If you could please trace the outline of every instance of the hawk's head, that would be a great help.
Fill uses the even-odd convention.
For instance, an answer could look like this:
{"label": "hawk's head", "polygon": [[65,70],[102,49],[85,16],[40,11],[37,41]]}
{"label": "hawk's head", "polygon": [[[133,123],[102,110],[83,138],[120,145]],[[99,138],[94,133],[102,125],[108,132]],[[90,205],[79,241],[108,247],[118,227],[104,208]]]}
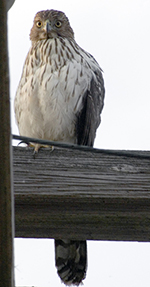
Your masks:
{"label": "hawk's head", "polygon": [[30,33],[30,37],[31,41],[37,41],[45,39],[61,37],[68,38],[74,38],[74,33],[71,27],[68,19],[64,13],[60,11],[52,10],[44,10],[46,11],[41,11],[36,14],[34,20],[33,26]]}

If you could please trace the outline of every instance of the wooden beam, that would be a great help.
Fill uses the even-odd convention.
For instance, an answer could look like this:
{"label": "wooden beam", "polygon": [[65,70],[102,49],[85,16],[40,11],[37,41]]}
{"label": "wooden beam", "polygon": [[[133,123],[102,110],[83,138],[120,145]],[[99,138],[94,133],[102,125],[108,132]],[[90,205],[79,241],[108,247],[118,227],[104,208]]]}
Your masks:
{"label": "wooden beam", "polygon": [[16,232],[16,237],[59,238],[104,240],[150,241],[150,161],[145,156],[150,156],[150,152],[137,152],[141,156],[146,158],[136,158],[137,151],[131,151],[131,157],[111,155],[105,154],[55,148],[53,152],[48,149],[41,149],[35,160],[33,157],[33,148],[13,147],[14,157],[14,176]]}
{"label": "wooden beam", "polygon": [[6,0],[0,0],[0,17],[1,21],[0,28],[0,287],[10,287],[14,286],[14,275],[13,252],[14,225],[13,216],[13,199],[11,189],[11,156],[10,145],[11,141],[10,124],[10,114],[9,91],[9,80],[8,67],[7,44],[7,23],[6,4]]}

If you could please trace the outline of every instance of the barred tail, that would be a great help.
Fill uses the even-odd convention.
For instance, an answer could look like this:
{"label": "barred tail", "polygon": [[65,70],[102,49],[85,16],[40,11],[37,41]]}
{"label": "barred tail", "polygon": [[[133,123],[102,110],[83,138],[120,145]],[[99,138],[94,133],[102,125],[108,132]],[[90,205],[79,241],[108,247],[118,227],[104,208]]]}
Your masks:
{"label": "barred tail", "polygon": [[85,280],[87,265],[87,248],[86,241],[65,240],[55,240],[55,263],[57,268],[57,272],[63,282],[67,285],[72,285],[70,284],[79,285],[82,281],[84,278]]}

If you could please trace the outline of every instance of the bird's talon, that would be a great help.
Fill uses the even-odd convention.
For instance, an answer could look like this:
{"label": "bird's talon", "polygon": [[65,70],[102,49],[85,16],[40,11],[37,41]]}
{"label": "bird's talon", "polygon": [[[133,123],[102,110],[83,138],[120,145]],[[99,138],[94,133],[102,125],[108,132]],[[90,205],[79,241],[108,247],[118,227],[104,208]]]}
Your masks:
{"label": "bird's talon", "polygon": [[24,145],[25,143],[28,147],[30,144],[29,143],[22,140],[22,142],[21,140],[18,144],[18,146],[23,143]]}
{"label": "bird's talon", "polygon": [[33,155],[34,160],[35,159],[38,153],[38,151],[34,150]]}
{"label": "bird's talon", "polygon": [[55,146],[50,146],[51,149],[50,152],[53,152],[55,148],[53,147]]}

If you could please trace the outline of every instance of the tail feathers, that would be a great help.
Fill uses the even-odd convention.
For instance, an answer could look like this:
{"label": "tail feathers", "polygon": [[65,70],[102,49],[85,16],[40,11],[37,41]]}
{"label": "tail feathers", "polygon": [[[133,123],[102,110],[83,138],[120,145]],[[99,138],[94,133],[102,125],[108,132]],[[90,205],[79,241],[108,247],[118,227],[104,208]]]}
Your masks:
{"label": "tail feathers", "polygon": [[65,240],[55,240],[55,263],[57,268],[57,272],[61,279],[66,285],[70,285],[73,284],[78,286],[82,281],[84,278],[85,280],[87,265],[87,250],[86,241]]}

